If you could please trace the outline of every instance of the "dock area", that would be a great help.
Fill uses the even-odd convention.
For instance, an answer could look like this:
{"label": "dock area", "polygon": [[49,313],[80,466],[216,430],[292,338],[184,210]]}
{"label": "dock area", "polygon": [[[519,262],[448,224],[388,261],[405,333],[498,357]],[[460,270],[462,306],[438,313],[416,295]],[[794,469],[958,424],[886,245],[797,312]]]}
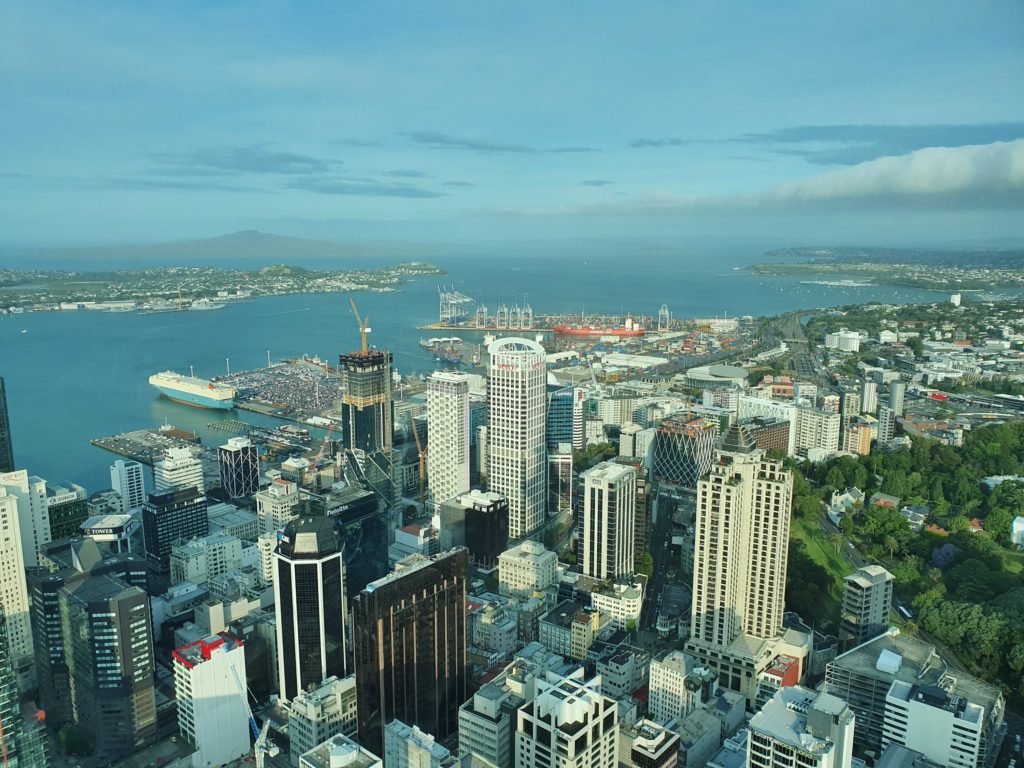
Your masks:
{"label": "dock area", "polygon": [[141,429],[110,436],[91,439],[92,444],[103,449],[150,466],[163,457],[168,449],[174,447],[186,447],[193,450],[201,444],[199,438],[189,433],[173,428],[169,429]]}

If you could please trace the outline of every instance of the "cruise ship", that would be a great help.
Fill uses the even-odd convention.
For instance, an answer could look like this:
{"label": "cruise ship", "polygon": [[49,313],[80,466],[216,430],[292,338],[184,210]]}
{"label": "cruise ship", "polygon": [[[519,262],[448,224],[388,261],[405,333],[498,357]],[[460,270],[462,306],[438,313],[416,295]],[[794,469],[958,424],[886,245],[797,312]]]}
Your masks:
{"label": "cruise ship", "polygon": [[172,371],[166,371],[150,376],[149,381],[162,395],[176,402],[196,407],[227,410],[234,408],[234,399],[236,391],[233,387],[192,376],[185,376]]}

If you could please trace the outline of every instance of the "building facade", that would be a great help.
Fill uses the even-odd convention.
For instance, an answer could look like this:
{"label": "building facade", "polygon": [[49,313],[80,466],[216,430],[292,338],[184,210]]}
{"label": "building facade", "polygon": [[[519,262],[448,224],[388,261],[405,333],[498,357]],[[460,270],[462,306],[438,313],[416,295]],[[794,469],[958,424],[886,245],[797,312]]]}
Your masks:
{"label": "building facade", "polygon": [[840,641],[847,648],[861,644],[885,632],[889,627],[889,614],[891,607],[893,587],[893,576],[883,567],[872,564],[860,568],[844,578],[844,591],[842,605],[840,631]]}
{"label": "building facade", "polygon": [[555,552],[547,549],[540,543],[528,540],[501,553],[498,558],[499,570],[499,590],[501,594],[519,597],[528,597],[538,591],[542,591],[556,581],[558,559]]}
{"label": "building facade", "polygon": [[484,492],[475,489],[458,497],[451,502],[460,505],[464,511],[465,545],[472,561],[479,568],[495,568],[498,564],[499,556],[505,551],[508,543],[508,500],[503,496],[493,492]]}
{"label": "building facade", "polygon": [[137,509],[141,509],[146,497],[143,465],[135,461],[127,461],[119,459],[112,464],[110,468],[111,487],[120,495],[120,511],[123,515]]}
{"label": "building facade", "polygon": [[168,449],[162,459],[153,464],[154,492],[158,494],[168,492],[178,488],[193,487],[201,494],[206,493],[201,461],[193,456],[191,449],[183,446],[177,446]]}
{"label": "building facade", "polygon": [[686,488],[694,488],[698,480],[710,470],[719,434],[719,425],[717,421],[702,417],[693,419],[682,417],[673,417],[666,420],[658,427],[653,450],[653,471],[656,479]]}
{"label": "building facade", "polygon": [[797,686],[781,688],[762,710],[751,718],[747,752],[747,768],[790,768],[795,765],[810,768],[851,768],[855,722],[855,716],[846,703],[837,697]]}
{"label": "building facade", "polygon": [[635,532],[636,473],[632,466],[609,462],[603,462],[582,473],[580,477],[584,498],[582,535],[580,543],[582,551],[582,569],[584,574],[599,579],[617,579],[633,572],[633,556]]}
{"label": "building facade", "polygon": [[520,539],[532,533],[542,525],[546,513],[545,460],[546,352],[540,344],[523,338],[503,338],[489,345],[488,390],[489,420],[487,437],[488,471],[488,489],[506,496],[509,503],[509,531],[511,539]]}
{"label": "building facade", "polygon": [[281,478],[277,478],[271,482],[268,487],[256,493],[257,513],[260,534],[275,534],[279,531],[283,530],[287,523],[297,517],[297,509],[300,499],[297,483]]}
{"label": "building facade", "polygon": [[5,652],[7,661],[16,673],[19,688],[23,691],[28,691],[36,680],[33,671],[35,665],[32,627],[29,611],[29,599],[16,498],[8,494],[6,488],[0,485],[0,606],[4,614]]}
{"label": "building facade", "polygon": [[354,675],[343,678],[330,676],[316,689],[300,691],[290,702],[288,720],[291,764],[297,767],[301,755],[338,734],[356,740],[358,732],[356,685]]}
{"label": "building facade", "polygon": [[61,621],[70,684],[69,689],[73,722],[89,738],[99,756],[112,759],[128,755],[150,744],[156,736],[156,711],[152,625],[148,597],[144,591],[109,575],[87,577],[64,586],[59,594]]}
{"label": "building facade", "polygon": [[208,532],[207,502],[205,495],[192,485],[186,485],[171,490],[154,492],[148,495],[142,510],[145,552],[153,569],[160,573],[169,574],[171,552],[174,543],[179,540],[206,536]]}
{"label": "building facade", "polygon": [[245,652],[242,641],[227,633],[221,633],[175,649],[171,657],[180,733],[197,748],[192,757],[192,768],[210,768],[227,764],[246,755],[250,749],[250,733],[247,703]]}
{"label": "building facade", "polygon": [[218,460],[221,484],[224,491],[232,499],[254,495],[260,488],[260,467],[257,447],[246,437],[235,437],[229,439],[227,443],[218,448]]}
{"label": "building facade", "polygon": [[[427,381],[427,416],[429,443],[426,466],[431,501],[434,513],[438,514],[442,503],[450,500],[470,489],[470,431],[469,408],[469,377],[463,374],[448,372],[434,372]],[[441,529],[444,537],[444,527],[434,524]]]}
{"label": "building facade", "polygon": [[12,434],[6,395],[5,383],[3,377],[0,377],[0,473],[14,472],[14,461]]}

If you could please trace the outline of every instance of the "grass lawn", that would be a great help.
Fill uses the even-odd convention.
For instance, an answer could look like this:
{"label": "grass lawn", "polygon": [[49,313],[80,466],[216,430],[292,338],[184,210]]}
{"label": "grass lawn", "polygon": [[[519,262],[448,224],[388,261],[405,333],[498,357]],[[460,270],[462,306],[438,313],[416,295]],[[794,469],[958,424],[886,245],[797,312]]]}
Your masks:
{"label": "grass lawn", "polygon": [[813,561],[827,570],[835,581],[836,589],[833,594],[841,596],[844,588],[843,577],[853,572],[853,568],[847,561],[841,552],[837,553],[832,543],[824,535],[815,521],[806,521],[801,519],[793,518],[791,524],[791,536],[803,542],[808,555]]}

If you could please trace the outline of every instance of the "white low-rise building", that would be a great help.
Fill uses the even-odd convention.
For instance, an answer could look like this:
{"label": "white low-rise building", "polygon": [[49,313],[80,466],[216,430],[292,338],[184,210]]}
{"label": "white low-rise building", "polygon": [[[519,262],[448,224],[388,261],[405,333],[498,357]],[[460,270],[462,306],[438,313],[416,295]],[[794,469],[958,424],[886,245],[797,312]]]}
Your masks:
{"label": "white low-rise building", "polygon": [[557,574],[557,555],[537,542],[527,540],[501,554],[498,559],[499,565],[499,592],[504,595],[528,597],[535,592],[544,590],[555,582]]}

